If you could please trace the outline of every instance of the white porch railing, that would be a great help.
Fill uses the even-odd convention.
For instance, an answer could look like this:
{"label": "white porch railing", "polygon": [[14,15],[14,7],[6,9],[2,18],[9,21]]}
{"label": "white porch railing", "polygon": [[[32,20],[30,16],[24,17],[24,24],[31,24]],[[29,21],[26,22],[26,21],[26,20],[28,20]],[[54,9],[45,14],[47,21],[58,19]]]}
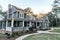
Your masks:
{"label": "white porch railing", "polygon": [[13,27],[13,31],[15,32],[20,31],[24,31],[29,30],[29,27]]}
{"label": "white porch railing", "polygon": [[[24,31],[29,30],[29,27],[13,27],[13,32]],[[12,32],[12,27],[8,27],[7,26],[6,31],[8,31]]]}
{"label": "white porch railing", "polygon": [[6,31],[10,31],[11,32],[12,31],[12,27],[6,27]]}
{"label": "white porch railing", "polygon": [[24,27],[24,30],[29,30],[29,27]]}
{"label": "white porch railing", "polygon": [[13,31],[15,32],[19,31],[23,31],[23,27],[13,27]]}

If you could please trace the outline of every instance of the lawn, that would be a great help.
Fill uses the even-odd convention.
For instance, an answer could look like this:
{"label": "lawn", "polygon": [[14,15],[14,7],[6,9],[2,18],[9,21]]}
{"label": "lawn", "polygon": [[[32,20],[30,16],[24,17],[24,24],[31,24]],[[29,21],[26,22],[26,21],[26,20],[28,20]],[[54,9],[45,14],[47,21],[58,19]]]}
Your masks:
{"label": "lawn", "polygon": [[5,35],[0,33],[0,38],[7,36]]}
{"label": "lawn", "polygon": [[27,37],[22,40],[60,40],[60,34],[50,34],[40,33],[42,34],[32,35]]}
{"label": "lawn", "polygon": [[0,40],[11,40],[15,40],[18,36],[10,38],[11,39],[8,39],[6,35],[0,33]]}
{"label": "lawn", "polygon": [[60,29],[55,29],[51,31],[49,32],[56,32],[60,33]]}

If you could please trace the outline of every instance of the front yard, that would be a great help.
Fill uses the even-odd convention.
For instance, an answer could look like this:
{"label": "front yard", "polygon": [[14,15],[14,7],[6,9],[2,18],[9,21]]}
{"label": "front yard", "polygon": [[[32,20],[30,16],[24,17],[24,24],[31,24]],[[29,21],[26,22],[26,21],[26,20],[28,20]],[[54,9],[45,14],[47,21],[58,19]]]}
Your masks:
{"label": "front yard", "polygon": [[60,40],[60,34],[53,34],[41,33],[42,34],[32,35],[27,37],[22,40]]}
{"label": "front yard", "polygon": [[60,29],[55,29],[51,31],[49,32],[56,32],[60,33]]}
{"label": "front yard", "polygon": [[[43,33],[39,33],[41,34],[32,35],[25,38],[22,40],[60,40],[60,34],[55,34]],[[0,40],[14,40],[19,37],[17,35],[14,37],[9,38],[11,39],[6,38],[6,35],[2,34],[0,34]],[[60,29],[55,29],[51,31],[49,32],[53,32],[60,33]],[[26,34],[27,34],[27,33],[26,32]]]}
{"label": "front yard", "polygon": [[[32,35],[27,37],[22,40],[60,40],[60,34],[54,34],[44,33],[40,33],[42,34]],[[56,29],[54,29],[51,31],[50,32],[60,33],[60,29],[58,28]]]}

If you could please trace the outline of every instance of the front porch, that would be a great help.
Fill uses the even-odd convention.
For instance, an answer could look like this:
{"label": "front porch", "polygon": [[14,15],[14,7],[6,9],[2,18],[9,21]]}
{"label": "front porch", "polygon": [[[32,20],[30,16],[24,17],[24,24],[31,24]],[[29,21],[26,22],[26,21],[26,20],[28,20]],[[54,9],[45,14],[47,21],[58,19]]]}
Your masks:
{"label": "front porch", "polygon": [[[13,32],[15,32],[26,31],[30,29],[28,28],[34,26],[37,30],[37,26],[39,26],[37,22],[27,21],[21,20],[23,21],[17,20],[19,21],[15,20],[7,20],[6,23],[6,31]],[[33,25],[33,23],[34,23],[34,24]]]}

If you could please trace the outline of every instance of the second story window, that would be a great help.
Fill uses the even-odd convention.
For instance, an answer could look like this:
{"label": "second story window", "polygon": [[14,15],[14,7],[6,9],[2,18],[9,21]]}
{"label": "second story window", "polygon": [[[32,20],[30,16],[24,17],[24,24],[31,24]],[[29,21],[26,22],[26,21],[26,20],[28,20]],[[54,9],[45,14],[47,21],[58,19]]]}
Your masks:
{"label": "second story window", "polygon": [[12,16],[12,14],[9,14],[9,18],[13,17]]}
{"label": "second story window", "polygon": [[24,18],[26,18],[26,14],[24,14]]}
{"label": "second story window", "polygon": [[12,11],[12,9],[9,9],[9,13],[13,12]]}
{"label": "second story window", "polygon": [[16,13],[14,13],[14,17],[16,17]]}
{"label": "second story window", "polygon": [[23,14],[20,14],[20,18],[24,17],[23,16]]}
{"label": "second story window", "polygon": [[12,14],[15,14],[12,16],[16,18],[17,16],[17,11],[16,11]]}

